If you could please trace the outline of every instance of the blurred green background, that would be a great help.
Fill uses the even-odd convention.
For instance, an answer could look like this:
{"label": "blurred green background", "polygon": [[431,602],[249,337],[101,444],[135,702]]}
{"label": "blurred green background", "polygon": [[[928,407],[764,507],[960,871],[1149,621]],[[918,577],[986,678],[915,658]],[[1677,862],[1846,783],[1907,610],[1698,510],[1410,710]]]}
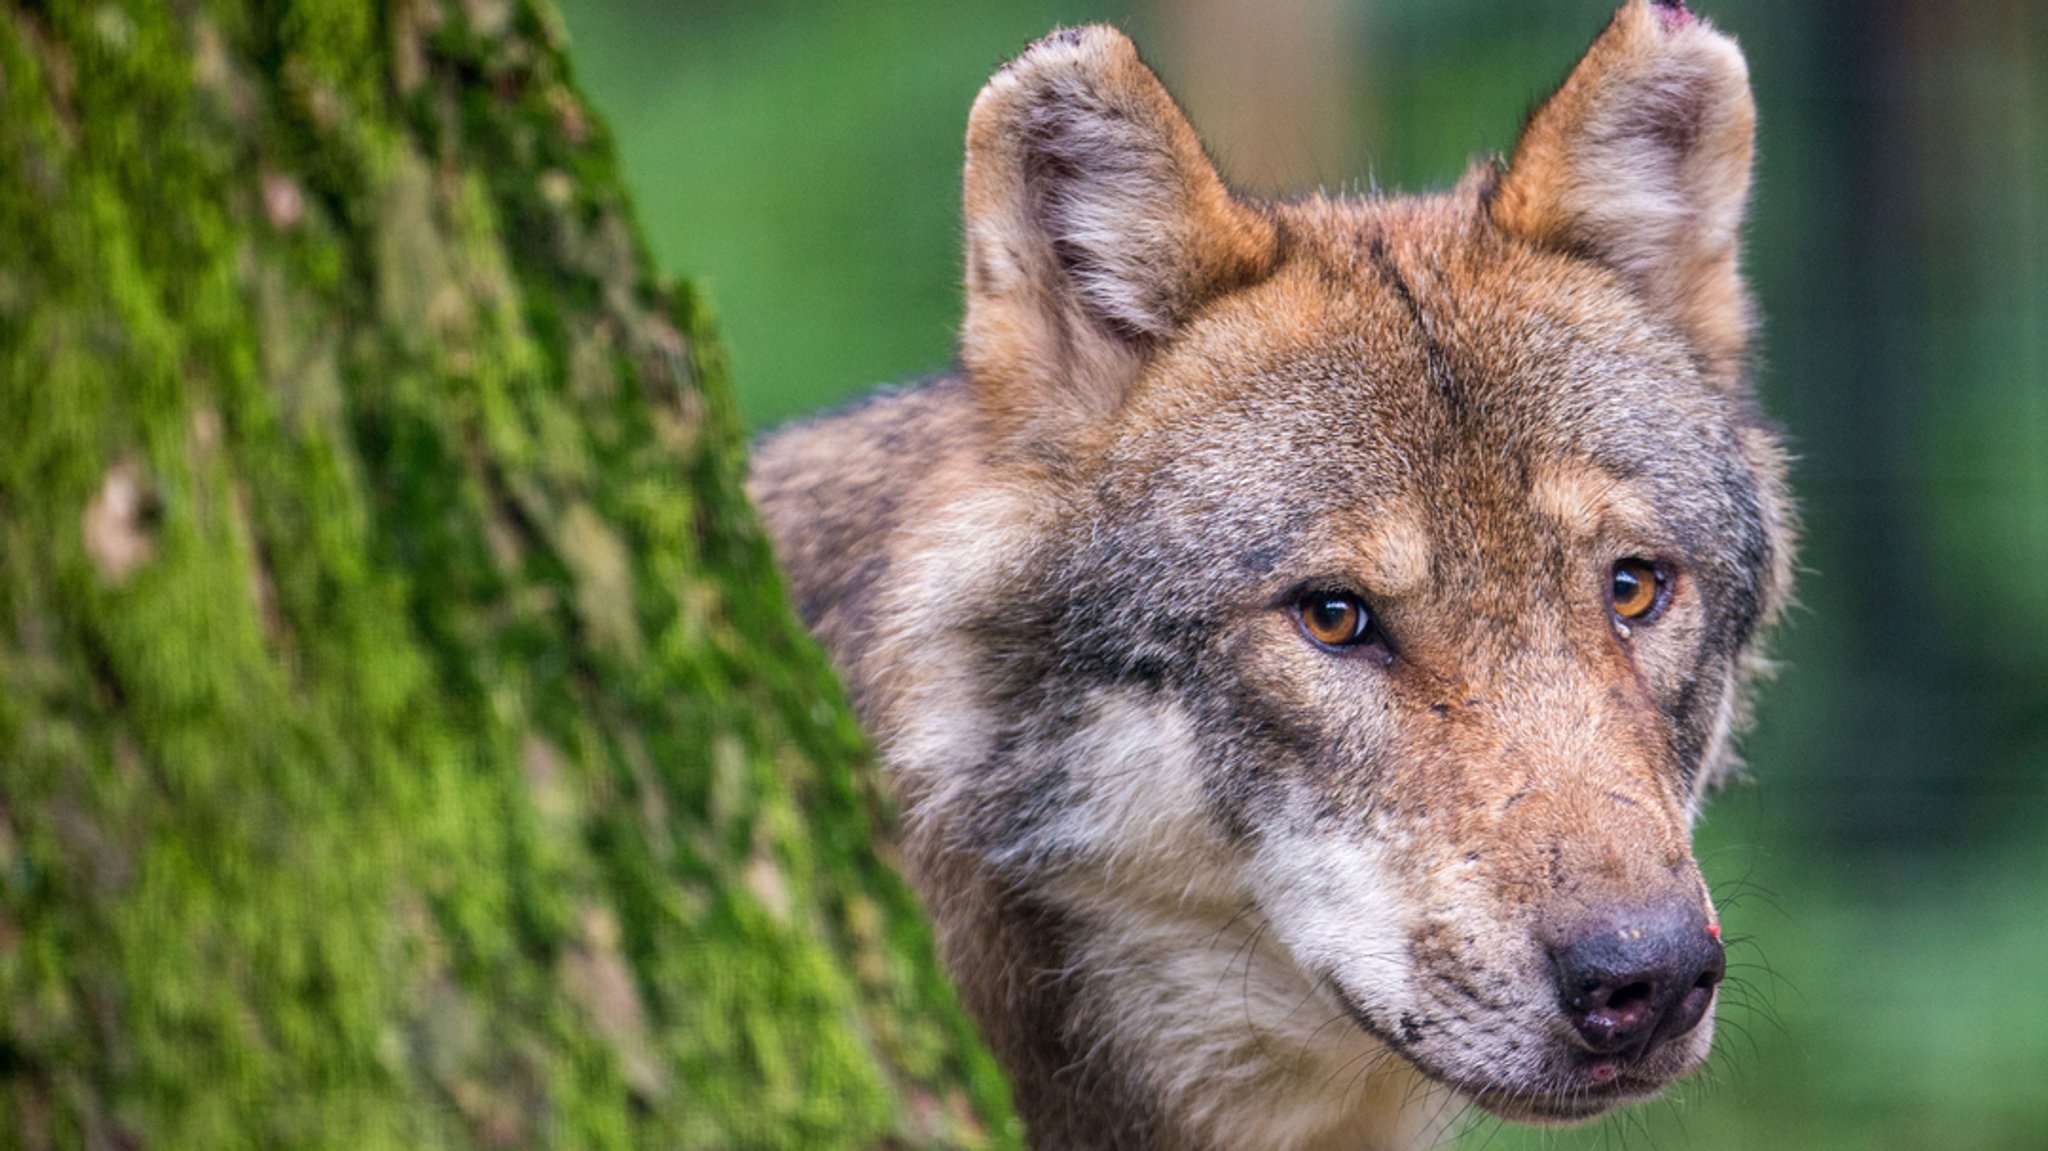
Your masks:
{"label": "blurred green background", "polygon": [[[1761,391],[1796,443],[1806,537],[1800,608],[1778,647],[1784,665],[1746,745],[1755,780],[1718,797],[1700,831],[1700,852],[1725,908],[1734,966],[1712,1070],[1659,1103],[1575,1132],[1528,1132],[1475,1121],[1464,1147],[2048,1149],[2048,5],[2035,0],[1797,4],[1774,0],[1705,0],[1705,13],[1744,43],[1762,110],[1761,163],[1747,260],[1766,318]],[[994,65],[1057,23],[1107,19],[1132,31],[1242,187],[1416,190],[1451,183],[1470,157],[1510,147],[1525,111],[1558,81],[1608,16],[1603,0],[1156,0],[1118,5],[1050,0],[700,0],[688,3],[565,2],[580,82],[612,122],[652,249],[667,272],[701,278],[720,312],[747,417],[760,426],[945,366],[958,316],[958,145],[972,95]]]}

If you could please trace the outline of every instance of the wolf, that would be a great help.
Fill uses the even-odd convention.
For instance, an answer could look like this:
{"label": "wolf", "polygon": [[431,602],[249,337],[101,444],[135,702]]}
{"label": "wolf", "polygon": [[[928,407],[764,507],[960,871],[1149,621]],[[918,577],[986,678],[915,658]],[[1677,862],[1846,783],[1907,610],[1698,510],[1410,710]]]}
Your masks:
{"label": "wolf", "polygon": [[944,962],[1009,1076],[1034,1148],[1170,1151],[1427,1147],[1468,1104],[1514,1120],[1570,1123],[1653,1095],[1706,1060],[1724,959],[1716,911],[1689,842],[1702,800],[1729,772],[1762,642],[1788,596],[1794,539],[1785,450],[1749,384],[1753,315],[1737,265],[1756,115],[1738,46],[1678,0],[1628,0],[1523,131],[1509,159],[1478,164],[1451,190],[1414,198],[1327,196],[1255,203],[1229,190],[1180,110],[1122,33],[1095,25],[1053,32],[995,74],[971,108],[964,175],[966,309],[954,371],[772,434],[757,446],[749,483],[800,611],[833,658],[893,780],[907,871],[934,920]]}

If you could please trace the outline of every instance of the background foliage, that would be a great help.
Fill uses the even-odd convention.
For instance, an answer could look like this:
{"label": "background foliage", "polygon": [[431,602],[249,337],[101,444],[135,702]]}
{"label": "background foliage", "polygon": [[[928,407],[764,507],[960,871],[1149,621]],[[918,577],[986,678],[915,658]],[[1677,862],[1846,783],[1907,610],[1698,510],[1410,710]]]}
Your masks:
{"label": "background foliage", "polygon": [[[2048,934],[2048,356],[2048,6],[2021,0],[1825,4],[1709,0],[1706,13],[1745,44],[1762,108],[1762,157],[1748,260],[1767,317],[1761,390],[1796,442],[1807,533],[1802,598],[1748,750],[1756,781],[1721,796],[1701,830],[1701,851],[1727,911],[1737,968],[1713,1072],[1663,1103],[1582,1132],[1526,1133],[1475,1122],[1470,1147],[2037,1148],[2048,1141],[2048,983],[2037,975]],[[577,75],[614,127],[650,244],[665,270],[703,277],[728,334],[743,410],[757,426],[944,365],[958,314],[958,144],[970,98],[993,65],[1056,23],[1108,18],[1132,30],[1194,112],[1227,170],[1253,185],[1422,188],[1451,182],[1471,156],[1508,147],[1525,109],[1553,85],[1606,18],[1607,0],[1156,0],[1136,6],[1063,0],[758,0],[661,5],[569,0]]]}

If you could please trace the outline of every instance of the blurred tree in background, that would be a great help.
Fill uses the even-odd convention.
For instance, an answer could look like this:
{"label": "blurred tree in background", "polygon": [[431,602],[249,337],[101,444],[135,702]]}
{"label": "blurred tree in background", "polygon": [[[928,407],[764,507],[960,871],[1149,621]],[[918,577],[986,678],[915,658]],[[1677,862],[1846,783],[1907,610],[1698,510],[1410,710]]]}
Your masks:
{"label": "blurred tree in background", "polygon": [[[1757,780],[1719,797],[1701,830],[1701,852],[1738,939],[1719,1055],[1708,1077],[1661,1104],[1583,1132],[1524,1135],[1479,1123],[1472,1146],[1599,1147],[1650,1135],[1656,1146],[1751,1149],[2036,1149],[2048,1140],[2048,984],[2035,973],[2048,940],[2048,509],[2048,5],[2034,0],[1789,4],[1774,0],[1700,0],[1695,6],[1744,43],[1762,108],[1762,149],[1747,261],[1766,319],[1760,381],[1766,405],[1792,432],[1806,522],[1803,604],[1779,647],[1785,663],[1747,747]],[[958,316],[958,161],[968,103],[992,67],[1056,23],[1108,19],[1130,28],[1186,102],[1227,171],[1261,192],[1301,187],[1417,189],[1450,183],[1472,157],[1508,146],[1526,109],[1557,82],[1609,15],[1610,0],[891,0],[717,0],[672,4],[565,0],[580,72],[612,122],[658,261],[705,277],[729,333],[743,412],[759,426],[943,365]]]}
{"label": "blurred tree in background", "polygon": [[876,806],[855,734],[825,665],[791,617],[740,489],[741,441],[720,359],[695,296],[652,276],[603,131],[571,86],[553,10],[514,0],[198,0],[0,5],[0,1149],[844,1148],[1015,1145],[1001,1084],[938,975],[914,901],[869,846]]}

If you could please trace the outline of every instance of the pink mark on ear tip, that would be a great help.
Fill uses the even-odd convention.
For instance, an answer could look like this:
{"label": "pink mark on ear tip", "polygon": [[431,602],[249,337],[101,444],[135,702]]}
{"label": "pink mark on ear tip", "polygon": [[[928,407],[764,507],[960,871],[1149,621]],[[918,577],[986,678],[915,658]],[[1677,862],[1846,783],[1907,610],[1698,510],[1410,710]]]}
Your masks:
{"label": "pink mark on ear tip", "polygon": [[1721,938],[1722,930],[1720,924],[1709,924],[1707,928],[1708,935],[1717,940]]}
{"label": "pink mark on ear tip", "polygon": [[1667,28],[1673,30],[1687,26],[1697,18],[1686,6],[1685,0],[1652,0],[1652,5],[1658,9],[1658,14]]}

